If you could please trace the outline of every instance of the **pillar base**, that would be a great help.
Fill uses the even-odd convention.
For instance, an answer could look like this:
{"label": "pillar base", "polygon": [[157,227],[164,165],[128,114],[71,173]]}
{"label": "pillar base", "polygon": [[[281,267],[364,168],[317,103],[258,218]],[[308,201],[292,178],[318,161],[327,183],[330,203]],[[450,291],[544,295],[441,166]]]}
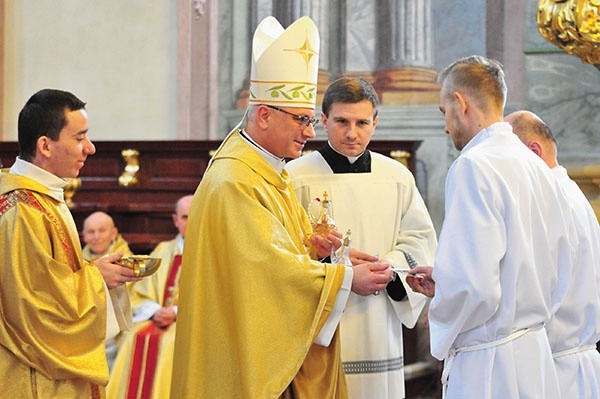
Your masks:
{"label": "pillar base", "polygon": [[414,104],[435,104],[439,103],[439,97],[440,87],[437,83],[437,71],[422,68],[404,67],[387,70],[374,72],[373,75],[375,79],[374,86],[379,96],[381,103],[387,105],[399,104],[403,105]]}
{"label": "pillar base", "polygon": [[323,97],[330,83],[331,75],[330,71],[319,70],[318,74],[317,85],[317,91],[316,106],[319,107],[321,106]]}

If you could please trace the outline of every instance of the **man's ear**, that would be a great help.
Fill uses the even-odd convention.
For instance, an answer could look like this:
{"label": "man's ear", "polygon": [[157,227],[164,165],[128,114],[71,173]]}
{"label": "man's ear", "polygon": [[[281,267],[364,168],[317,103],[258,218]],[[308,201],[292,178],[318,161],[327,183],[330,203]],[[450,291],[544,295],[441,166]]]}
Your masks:
{"label": "man's ear", "polygon": [[45,136],[40,136],[38,139],[36,145],[38,155],[39,154],[45,158],[49,158],[51,155],[51,147],[52,141],[49,137]]}
{"label": "man's ear", "polygon": [[541,143],[535,140],[533,140],[528,143],[527,147],[533,151],[537,156],[541,157],[542,155],[542,148]]}
{"label": "man's ear", "polygon": [[328,119],[326,115],[323,113],[321,113],[321,122],[325,131],[326,133],[327,131],[327,123]]}
{"label": "man's ear", "polygon": [[462,114],[466,113],[466,112],[468,108],[468,102],[464,95],[459,92],[455,91],[453,94],[454,99],[458,105],[459,109],[460,109]]}
{"label": "man's ear", "polygon": [[266,128],[268,125],[269,120],[270,116],[270,109],[266,106],[263,105],[259,105],[256,111],[256,120],[258,124],[261,128]]}

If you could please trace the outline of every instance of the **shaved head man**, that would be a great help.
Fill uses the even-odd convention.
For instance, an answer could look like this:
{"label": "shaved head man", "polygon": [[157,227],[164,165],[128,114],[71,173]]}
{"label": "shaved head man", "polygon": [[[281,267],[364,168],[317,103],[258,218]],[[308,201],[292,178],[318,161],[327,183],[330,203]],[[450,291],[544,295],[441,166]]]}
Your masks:
{"label": "shaved head man", "polygon": [[90,251],[92,255],[101,255],[107,252],[118,235],[118,229],[116,228],[112,217],[104,212],[99,211],[93,213],[85,219],[83,230],[83,240]]}
{"label": "shaved head man", "polygon": [[529,148],[537,155],[551,168],[558,166],[557,155],[557,146],[556,141],[549,127],[545,124],[541,118],[531,111],[522,110],[513,112],[505,117],[504,121],[509,123],[512,127],[514,132],[525,145]]}
{"label": "shaved head man", "polygon": [[504,120],[512,125],[513,131],[525,145],[546,163],[562,188],[567,206],[572,209],[572,218],[575,222],[577,241],[577,255],[574,260],[567,293],[560,306],[547,324],[546,328],[556,367],[562,398],[600,398],[600,354],[596,349],[596,344],[600,339],[600,284],[597,277],[600,272],[600,227],[591,205],[577,184],[569,178],[567,170],[557,162],[557,145],[550,129],[539,116],[529,111],[517,111],[506,116]]}

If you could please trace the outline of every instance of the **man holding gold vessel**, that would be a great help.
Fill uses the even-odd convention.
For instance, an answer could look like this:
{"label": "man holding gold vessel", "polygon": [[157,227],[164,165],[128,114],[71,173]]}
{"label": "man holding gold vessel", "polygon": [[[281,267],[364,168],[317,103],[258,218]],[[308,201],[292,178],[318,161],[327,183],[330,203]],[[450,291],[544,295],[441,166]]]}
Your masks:
{"label": "man holding gold vessel", "polygon": [[88,156],[94,154],[95,148],[88,136],[88,118],[84,103],[68,91],[45,89],[33,95],[19,114],[18,131],[20,154],[8,173],[0,173],[0,239],[3,243],[0,258],[0,366],[0,388],[4,397],[19,398],[35,396],[48,398],[103,398],[108,376],[108,368],[105,353],[105,340],[130,327],[131,316],[125,283],[139,280],[130,269],[117,265],[122,255],[112,254],[91,263],[83,259],[78,231],[62,194],[67,179],[77,177]]}

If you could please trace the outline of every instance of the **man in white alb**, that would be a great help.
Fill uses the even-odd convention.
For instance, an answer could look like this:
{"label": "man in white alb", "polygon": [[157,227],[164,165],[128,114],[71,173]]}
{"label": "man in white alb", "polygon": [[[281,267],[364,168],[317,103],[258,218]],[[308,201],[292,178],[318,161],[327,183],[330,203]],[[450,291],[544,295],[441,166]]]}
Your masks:
{"label": "man in white alb", "polygon": [[[365,253],[352,252],[354,262],[377,261],[377,255],[397,269],[406,269],[415,264],[431,264],[437,240],[430,217],[410,171],[399,162],[367,149],[378,120],[378,99],[374,88],[362,78],[342,77],[331,84],[324,95],[322,107],[322,120],[329,142],[317,151],[289,162],[286,166],[299,199],[305,207],[313,199],[327,193],[332,202],[334,219],[340,231],[352,230],[353,246]],[[340,326],[342,357],[348,388],[348,398],[403,398],[405,394],[404,385],[402,325],[413,328],[426,302],[426,297],[405,288],[405,275],[401,274],[378,295],[362,296],[351,293]]]}
{"label": "man in white alb", "polygon": [[573,218],[577,223],[577,235],[579,239],[578,254],[572,273],[567,296],[546,327],[556,367],[563,398],[600,398],[600,354],[595,347],[600,338],[600,227],[591,205],[577,184],[569,178],[566,169],[558,164],[556,141],[549,127],[534,113],[527,111],[516,111],[506,116],[505,121],[511,124],[513,131],[523,143],[544,161],[551,169],[565,193],[565,197],[573,210]]}
{"label": "man in white alb", "polygon": [[576,242],[560,191],[547,166],[521,143],[503,118],[506,90],[503,70],[498,62],[479,56],[470,56],[454,62],[440,74],[440,110],[445,116],[445,130],[460,153],[448,171],[445,194],[445,216],[433,267],[420,266],[411,271],[423,275],[406,278],[413,289],[433,297],[429,311],[431,350],[434,357],[445,360],[442,381],[446,398],[474,399],[499,398],[560,398],[557,376],[547,335],[544,327],[560,304],[566,292]]}

